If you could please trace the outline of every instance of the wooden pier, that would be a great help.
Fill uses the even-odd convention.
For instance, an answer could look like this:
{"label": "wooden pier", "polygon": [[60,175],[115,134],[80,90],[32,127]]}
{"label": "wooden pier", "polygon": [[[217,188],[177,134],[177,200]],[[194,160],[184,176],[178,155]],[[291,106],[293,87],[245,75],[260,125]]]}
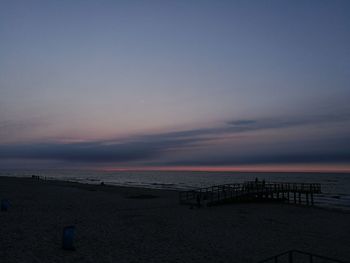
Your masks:
{"label": "wooden pier", "polygon": [[314,194],[318,194],[321,193],[321,185],[317,183],[285,183],[279,182],[249,181],[239,184],[225,184],[179,192],[179,200],[180,204],[185,204],[199,206],[205,205],[210,206],[235,202],[274,200],[297,204],[310,205],[314,205]]}
{"label": "wooden pier", "polygon": [[282,253],[279,254],[266,259],[258,262],[259,263],[284,263],[282,262],[288,263],[307,262],[312,263],[316,262],[341,263],[350,263],[348,262],[347,262],[332,258],[324,256],[306,252],[298,250],[289,250],[289,251]]}

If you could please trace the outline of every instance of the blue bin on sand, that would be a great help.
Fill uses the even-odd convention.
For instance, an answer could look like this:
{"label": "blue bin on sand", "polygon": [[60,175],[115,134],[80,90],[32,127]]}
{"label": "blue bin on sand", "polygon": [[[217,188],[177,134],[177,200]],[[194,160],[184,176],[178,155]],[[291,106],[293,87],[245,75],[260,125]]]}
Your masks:
{"label": "blue bin on sand", "polygon": [[65,250],[75,250],[73,243],[74,239],[75,231],[75,226],[66,226],[68,227],[64,227],[63,232],[62,244],[62,248]]}
{"label": "blue bin on sand", "polygon": [[1,202],[1,211],[8,211],[9,207],[10,209],[10,204],[9,200],[5,199],[2,199]]}

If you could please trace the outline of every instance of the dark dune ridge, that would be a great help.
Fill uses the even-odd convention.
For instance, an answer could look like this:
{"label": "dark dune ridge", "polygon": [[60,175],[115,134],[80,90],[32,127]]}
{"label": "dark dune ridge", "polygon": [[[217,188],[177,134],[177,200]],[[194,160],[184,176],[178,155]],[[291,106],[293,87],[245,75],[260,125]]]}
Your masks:
{"label": "dark dune ridge", "polygon": [[[33,180],[32,178],[22,178],[0,177],[0,198],[8,198],[12,204],[8,212],[0,212],[0,262],[254,262],[290,249],[297,249],[350,261],[350,213],[322,209],[279,204],[235,204],[209,208],[193,209],[179,205],[177,192],[171,191],[101,185],[89,185],[58,181]],[[76,251],[66,251],[61,249],[62,239],[62,228],[68,225],[74,225],[76,229],[74,244]]]}

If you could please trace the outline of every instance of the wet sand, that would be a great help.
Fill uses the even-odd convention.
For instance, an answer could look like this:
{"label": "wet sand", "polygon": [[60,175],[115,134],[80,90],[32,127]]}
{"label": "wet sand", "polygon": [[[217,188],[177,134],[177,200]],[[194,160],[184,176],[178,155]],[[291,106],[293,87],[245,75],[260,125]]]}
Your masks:
{"label": "wet sand", "polygon": [[[279,204],[262,203],[258,204],[233,204],[208,208],[194,209],[178,204],[178,195],[176,191],[82,184],[58,181],[48,181],[25,178],[0,177],[0,198],[8,198],[12,204],[8,212],[0,212],[0,262],[202,262],[254,262],[291,249],[297,249],[350,261],[350,213],[316,208]],[[61,250],[63,226],[76,225],[75,251]]]}

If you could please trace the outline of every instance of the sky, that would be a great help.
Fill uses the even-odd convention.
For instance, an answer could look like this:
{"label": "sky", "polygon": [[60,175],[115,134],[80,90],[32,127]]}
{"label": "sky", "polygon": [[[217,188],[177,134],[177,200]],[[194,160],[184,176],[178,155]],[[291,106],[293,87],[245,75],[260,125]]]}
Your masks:
{"label": "sky", "polygon": [[262,167],[290,169],[299,167],[319,169],[350,170],[350,1],[223,1],[180,1],[105,1],[1,0],[0,5],[0,168],[46,168],[161,169],[215,169],[258,169]]}

